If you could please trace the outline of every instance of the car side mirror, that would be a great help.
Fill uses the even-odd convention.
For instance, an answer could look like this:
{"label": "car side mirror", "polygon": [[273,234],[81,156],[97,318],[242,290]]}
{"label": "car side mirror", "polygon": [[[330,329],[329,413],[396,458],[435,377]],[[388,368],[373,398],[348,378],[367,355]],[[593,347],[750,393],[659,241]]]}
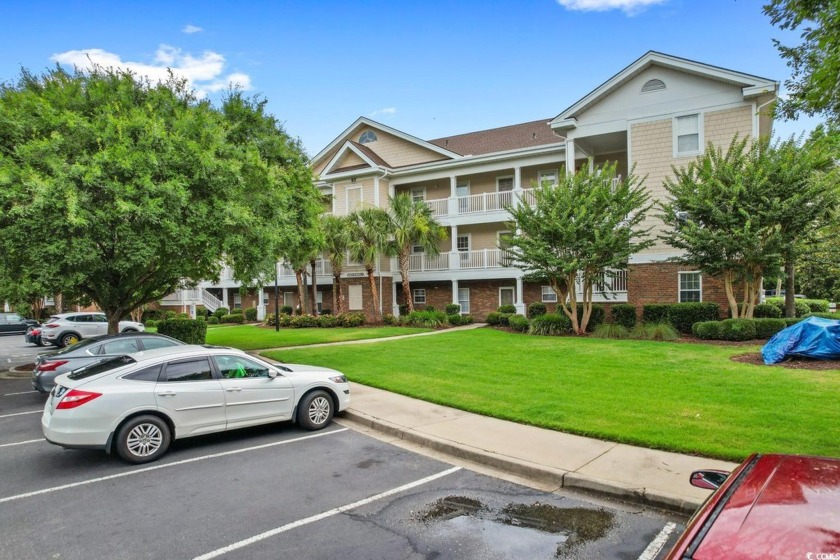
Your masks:
{"label": "car side mirror", "polygon": [[268,377],[272,379],[276,378],[278,376],[278,372],[276,370],[272,369],[268,369]]}
{"label": "car side mirror", "polygon": [[690,482],[693,486],[704,489],[715,490],[719,488],[725,481],[728,477],[730,473],[725,471],[715,470],[699,470],[692,473],[690,477]]}

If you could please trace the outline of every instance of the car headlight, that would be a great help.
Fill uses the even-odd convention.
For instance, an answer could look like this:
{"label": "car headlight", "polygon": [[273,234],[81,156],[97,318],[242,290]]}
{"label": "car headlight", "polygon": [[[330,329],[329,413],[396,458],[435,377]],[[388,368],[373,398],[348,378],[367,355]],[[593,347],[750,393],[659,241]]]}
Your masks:
{"label": "car headlight", "polygon": [[329,378],[329,380],[335,383],[339,384],[343,383],[347,383],[347,379],[345,375],[337,375],[339,376],[334,376]]}

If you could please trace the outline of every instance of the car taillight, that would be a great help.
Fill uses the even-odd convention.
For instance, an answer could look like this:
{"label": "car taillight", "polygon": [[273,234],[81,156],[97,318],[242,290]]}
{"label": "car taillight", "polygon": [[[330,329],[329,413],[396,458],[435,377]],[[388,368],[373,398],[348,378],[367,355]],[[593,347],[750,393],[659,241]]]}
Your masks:
{"label": "car taillight", "polygon": [[40,334],[40,329],[38,329],[34,328],[30,331],[31,335],[36,336]]}
{"label": "car taillight", "polygon": [[45,324],[45,328],[56,328],[60,326],[60,325],[55,323],[51,323],[46,325]]}
{"label": "car taillight", "polygon": [[55,409],[70,409],[75,408],[95,399],[96,398],[102,395],[101,393],[91,392],[74,389],[68,392],[57,405]]}
{"label": "car taillight", "polygon": [[59,367],[69,362],[66,360],[58,360],[56,361],[48,361],[44,362],[36,367],[37,370],[41,372],[54,371]]}

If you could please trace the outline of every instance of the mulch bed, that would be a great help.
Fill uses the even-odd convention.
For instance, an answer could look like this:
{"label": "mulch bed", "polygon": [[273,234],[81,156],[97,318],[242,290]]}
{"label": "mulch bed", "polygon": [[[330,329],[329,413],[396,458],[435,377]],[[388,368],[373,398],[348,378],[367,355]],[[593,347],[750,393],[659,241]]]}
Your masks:
{"label": "mulch bed", "polygon": [[[780,363],[769,367],[782,367],[794,369],[823,370],[840,370],[840,360],[819,360],[800,357],[791,357]],[[760,353],[754,352],[735,355],[730,358],[732,361],[764,366],[764,362]]]}

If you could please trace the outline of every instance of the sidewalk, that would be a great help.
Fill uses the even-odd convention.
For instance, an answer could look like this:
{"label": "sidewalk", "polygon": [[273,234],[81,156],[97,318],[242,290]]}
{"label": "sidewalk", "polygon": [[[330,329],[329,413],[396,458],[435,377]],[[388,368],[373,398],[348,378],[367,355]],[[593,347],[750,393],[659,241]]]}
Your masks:
{"label": "sidewalk", "polygon": [[351,387],[351,406],[342,418],[396,438],[546,485],[600,493],[623,500],[646,504],[684,513],[693,513],[711,492],[690,486],[688,477],[692,471],[705,468],[732,470],[736,465],[732,463],[603,441],[496,419],[434,404],[354,383]]}

